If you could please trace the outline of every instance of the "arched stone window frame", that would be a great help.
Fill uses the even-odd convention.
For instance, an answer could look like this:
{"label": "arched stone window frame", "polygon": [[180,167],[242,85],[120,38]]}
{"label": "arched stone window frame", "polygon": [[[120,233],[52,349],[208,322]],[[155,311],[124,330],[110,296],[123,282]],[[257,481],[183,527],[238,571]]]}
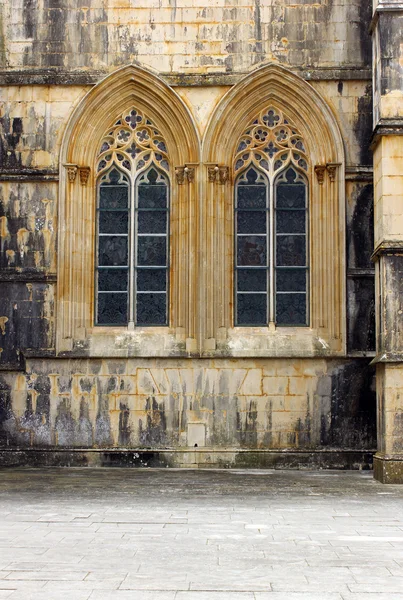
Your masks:
{"label": "arched stone window frame", "polygon": [[[267,65],[246,76],[225,95],[210,118],[204,137],[202,156],[208,184],[205,195],[200,238],[204,243],[202,251],[207,266],[201,286],[207,287],[201,320],[204,325],[201,335],[205,354],[236,356],[321,356],[342,355],[346,352],[345,309],[345,187],[344,174],[345,164],[343,142],[335,116],[318,92],[308,83],[285,68],[275,65]],[[233,165],[237,143],[245,129],[261,111],[270,105],[289,118],[303,136],[311,168],[307,176],[310,193],[309,205],[310,273],[310,318],[308,327],[277,327],[273,324],[263,327],[234,327],[233,278],[234,250],[234,190],[235,176]]]}
{"label": "arched stone window frame", "polygon": [[[197,347],[196,336],[197,277],[198,273],[196,254],[198,236],[196,198],[199,179],[198,169],[200,144],[197,129],[189,111],[177,94],[156,75],[136,65],[130,65],[114,72],[97,85],[83,98],[70,117],[62,142],[60,157],[57,301],[57,327],[56,350],[59,356],[77,355],[89,356],[173,356],[194,352]],[[151,119],[165,139],[174,173],[171,179],[171,220],[169,327],[137,327],[131,331],[126,327],[106,327],[94,326],[94,273],[96,189],[96,175],[94,167],[99,144],[107,126],[134,105]]]}

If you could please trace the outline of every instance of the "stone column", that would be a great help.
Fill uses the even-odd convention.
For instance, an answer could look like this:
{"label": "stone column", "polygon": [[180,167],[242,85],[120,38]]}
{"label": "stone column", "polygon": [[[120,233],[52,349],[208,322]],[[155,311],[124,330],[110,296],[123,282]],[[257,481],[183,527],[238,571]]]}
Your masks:
{"label": "stone column", "polygon": [[377,297],[377,356],[375,360],[377,372],[378,449],[374,461],[374,477],[384,483],[403,483],[403,46],[402,42],[403,20],[403,0],[373,0],[374,11],[371,29],[373,41],[373,65],[374,129],[373,140],[374,162],[374,183],[375,253]]}

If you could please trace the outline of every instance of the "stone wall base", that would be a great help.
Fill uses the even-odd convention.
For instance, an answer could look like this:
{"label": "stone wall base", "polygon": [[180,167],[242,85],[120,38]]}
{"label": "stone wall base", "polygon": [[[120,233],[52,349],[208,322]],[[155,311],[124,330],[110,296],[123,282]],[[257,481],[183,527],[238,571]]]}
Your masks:
{"label": "stone wall base", "polygon": [[369,450],[313,450],[309,451],[281,450],[217,449],[212,448],[156,449],[106,449],[16,448],[0,449],[0,467],[87,467],[148,467],[199,468],[241,468],[296,469],[322,469],[365,470],[372,469],[373,457],[374,452]]}
{"label": "stone wall base", "polygon": [[384,484],[403,484],[403,455],[390,455],[378,453],[373,457],[374,463],[374,478]]}

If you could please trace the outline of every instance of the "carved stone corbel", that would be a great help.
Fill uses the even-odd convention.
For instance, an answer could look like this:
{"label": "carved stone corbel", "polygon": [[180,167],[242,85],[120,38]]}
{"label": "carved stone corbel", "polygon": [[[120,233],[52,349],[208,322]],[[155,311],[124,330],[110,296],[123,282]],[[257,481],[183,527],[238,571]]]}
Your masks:
{"label": "carved stone corbel", "polygon": [[186,166],[180,167],[175,167],[175,175],[177,183],[180,185],[184,184],[185,182],[192,183],[194,182],[195,176],[195,170],[193,167],[189,167],[185,165]]}
{"label": "carved stone corbel", "polygon": [[90,173],[90,167],[86,166],[82,167],[79,167],[80,180],[80,184],[83,186],[85,186],[87,185]]}
{"label": "carved stone corbel", "polygon": [[330,181],[332,184],[335,180],[336,179],[337,167],[340,166],[338,163],[330,163],[326,166],[329,176]]}
{"label": "carved stone corbel", "polygon": [[319,185],[323,185],[324,181],[324,177],[326,169],[326,166],[324,165],[316,165],[314,168],[317,178]]}
{"label": "carved stone corbel", "polygon": [[214,166],[208,167],[208,182],[217,182],[223,185],[229,180],[229,167],[225,166],[220,166],[216,165]]}
{"label": "carved stone corbel", "polygon": [[75,181],[78,169],[78,165],[74,164],[67,163],[63,165],[66,169],[68,177],[69,182],[73,183]]}

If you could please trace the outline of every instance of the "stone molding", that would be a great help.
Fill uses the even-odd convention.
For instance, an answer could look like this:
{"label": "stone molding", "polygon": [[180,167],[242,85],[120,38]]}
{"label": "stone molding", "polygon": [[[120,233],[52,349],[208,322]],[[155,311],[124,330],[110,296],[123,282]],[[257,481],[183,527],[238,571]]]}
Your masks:
{"label": "stone molding", "polygon": [[[138,66],[130,65],[114,72],[88,92],[76,108],[67,125],[62,144],[60,162],[57,309],[58,323],[56,345],[58,355],[75,354],[100,356],[108,346],[116,356],[164,356],[173,353],[195,351],[196,327],[196,303],[198,267],[196,250],[197,228],[188,226],[189,222],[197,223],[197,170],[200,144],[197,128],[188,109],[178,95],[158,76]],[[174,176],[171,181],[171,274],[170,326],[163,328],[146,328],[130,331],[123,328],[94,327],[94,253],[96,186],[95,162],[100,142],[108,123],[113,123],[123,112],[134,105],[145,112],[161,131],[167,144],[170,164],[184,166],[188,186],[179,185]],[[79,165],[80,187],[72,184],[63,165]]]}
{"label": "stone molding", "polygon": [[[291,355],[298,350],[303,355],[341,353],[345,351],[345,209],[344,150],[341,134],[335,118],[329,107],[315,89],[295,74],[280,66],[271,65],[258,69],[243,79],[224,96],[211,117],[204,136],[202,162],[210,170],[204,177],[209,181],[204,196],[205,209],[201,221],[201,234],[203,261],[207,266],[203,274],[202,287],[207,290],[200,310],[202,329],[200,334],[206,354],[210,356],[220,352],[224,355],[272,356],[275,352]],[[310,193],[311,297],[311,313],[310,326],[282,328],[270,327],[233,328],[233,186],[216,186],[211,170],[216,165],[232,165],[238,141],[248,124],[269,105],[279,110],[293,122],[305,141],[310,165],[318,165],[321,183],[317,180],[314,169],[310,167],[307,174]],[[217,264],[216,256],[223,257]]]}

